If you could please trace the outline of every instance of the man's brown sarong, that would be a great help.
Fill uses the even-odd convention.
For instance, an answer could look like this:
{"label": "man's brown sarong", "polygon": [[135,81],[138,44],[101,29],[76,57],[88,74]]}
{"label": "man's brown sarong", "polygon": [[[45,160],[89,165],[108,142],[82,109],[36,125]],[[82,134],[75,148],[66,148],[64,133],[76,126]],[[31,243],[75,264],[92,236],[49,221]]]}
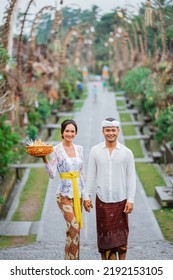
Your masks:
{"label": "man's brown sarong", "polygon": [[125,206],[126,200],[120,202],[114,203],[108,203],[102,202],[96,195],[96,209],[97,231],[97,235],[98,249],[100,253],[106,252],[104,251],[106,250],[113,249],[118,252],[121,253],[122,251],[126,251],[127,247],[129,229],[128,226],[128,215],[123,212]]}

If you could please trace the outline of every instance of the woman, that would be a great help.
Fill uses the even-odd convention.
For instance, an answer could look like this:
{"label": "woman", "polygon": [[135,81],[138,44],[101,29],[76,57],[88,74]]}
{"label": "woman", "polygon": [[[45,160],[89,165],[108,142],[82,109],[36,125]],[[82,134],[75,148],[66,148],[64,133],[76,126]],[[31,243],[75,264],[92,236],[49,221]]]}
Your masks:
{"label": "woman", "polygon": [[72,143],[77,133],[77,125],[74,120],[70,120],[66,119],[61,125],[61,132],[62,140],[59,144],[54,147],[54,151],[50,156],[50,161],[48,161],[46,157],[42,157],[46,167],[47,172],[52,180],[58,171],[59,176],[57,194],[57,203],[59,207],[62,212],[67,224],[65,252],[64,259],[69,260],[78,260],[79,258],[80,227],[82,229],[82,217],[81,210],[82,200],[82,196],[84,188],[84,183],[85,179],[84,174],[83,149],[82,146],[76,145]]}

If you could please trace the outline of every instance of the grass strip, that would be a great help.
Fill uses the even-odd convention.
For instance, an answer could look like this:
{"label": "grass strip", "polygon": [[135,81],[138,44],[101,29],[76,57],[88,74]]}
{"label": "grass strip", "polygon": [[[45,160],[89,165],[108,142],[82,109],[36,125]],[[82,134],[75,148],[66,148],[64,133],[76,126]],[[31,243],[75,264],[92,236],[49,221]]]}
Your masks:
{"label": "grass strip", "polygon": [[165,239],[173,243],[173,209],[169,208],[163,208],[160,210],[154,210],[154,213],[157,220],[161,229],[163,235]]}
{"label": "grass strip", "polygon": [[127,136],[136,135],[136,130],[134,126],[135,125],[122,125],[122,131],[124,136]]}
{"label": "grass strip", "polygon": [[60,141],[61,137],[61,132],[60,128],[58,128],[55,130],[54,131],[51,138],[52,141]]}
{"label": "grass strip", "polygon": [[155,195],[155,186],[160,185],[165,185],[165,181],[164,180],[157,169],[153,164],[147,163],[136,163],[136,170],[140,180],[143,186],[147,196],[152,197],[156,196]]}
{"label": "grass strip", "polygon": [[119,114],[121,122],[131,122],[132,120],[131,115],[128,113],[122,113],[120,112]]}
{"label": "grass strip", "polygon": [[125,95],[121,92],[116,92],[115,95],[117,97],[123,97]]}
{"label": "grass strip", "polygon": [[[157,169],[153,164],[141,163],[136,163],[136,169],[137,173],[145,191],[146,195],[150,197],[154,197],[155,195],[155,186],[160,185],[165,185],[165,181],[164,180]],[[160,228],[165,239],[169,241],[169,242],[173,242],[173,209],[169,208],[162,208],[159,210],[155,210],[153,211]]]}
{"label": "grass strip", "polygon": [[43,206],[48,185],[49,178],[45,170],[45,168],[33,168],[30,170],[30,174],[21,194],[20,201],[17,209],[12,218],[13,221],[35,221],[40,220]]}
{"label": "grass strip", "polygon": [[17,246],[27,245],[32,243],[36,241],[36,235],[30,235],[28,236],[0,236],[0,248],[12,247]]}
{"label": "grass strip", "polygon": [[144,158],[144,155],[141,147],[140,140],[138,139],[127,139],[125,140],[125,144],[133,153],[135,158]]}
{"label": "grass strip", "polygon": [[79,102],[74,103],[73,107],[73,111],[76,112],[80,111],[80,110],[82,107],[84,103],[84,101],[83,100],[79,100]]}
{"label": "grass strip", "polygon": [[116,103],[117,107],[125,107],[125,101],[123,100],[116,100]]}

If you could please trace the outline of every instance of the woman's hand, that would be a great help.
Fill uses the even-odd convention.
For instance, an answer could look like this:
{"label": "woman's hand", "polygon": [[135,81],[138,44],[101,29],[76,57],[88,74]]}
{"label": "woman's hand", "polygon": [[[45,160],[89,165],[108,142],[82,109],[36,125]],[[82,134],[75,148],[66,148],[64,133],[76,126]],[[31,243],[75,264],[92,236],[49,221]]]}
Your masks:
{"label": "woman's hand", "polygon": [[84,207],[87,212],[90,212],[90,209],[93,208],[92,201],[90,200],[84,200],[84,204],[83,202]]}

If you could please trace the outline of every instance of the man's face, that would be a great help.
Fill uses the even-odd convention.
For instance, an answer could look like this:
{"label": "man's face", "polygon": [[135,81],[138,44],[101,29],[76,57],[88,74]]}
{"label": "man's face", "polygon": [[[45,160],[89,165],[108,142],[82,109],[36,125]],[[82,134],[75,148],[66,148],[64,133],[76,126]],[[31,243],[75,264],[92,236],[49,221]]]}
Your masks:
{"label": "man's face", "polygon": [[119,132],[119,128],[117,127],[107,127],[103,128],[103,134],[106,140],[106,141],[111,142],[117,141],[115,140],[117,139]]}

